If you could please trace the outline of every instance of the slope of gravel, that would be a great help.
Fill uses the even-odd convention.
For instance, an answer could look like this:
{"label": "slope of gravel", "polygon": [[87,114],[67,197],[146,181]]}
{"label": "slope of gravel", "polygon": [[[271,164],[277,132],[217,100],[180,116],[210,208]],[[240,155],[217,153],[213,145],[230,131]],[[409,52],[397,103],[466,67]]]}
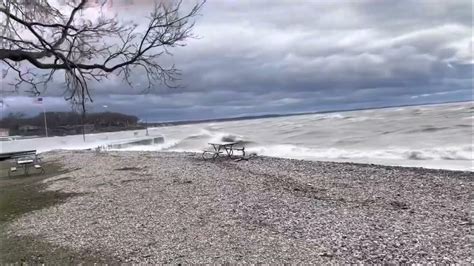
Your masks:
{"label": "slope of gravel", "polygon": [[470,241],[472,225],[471,217],[473,173],[382,166],[302,161],[260,157],[238,162],[227,160],[203,161],[197,154],[187,153],[127,152],[100,154],[82,151],[58,151],[45,154],[45,159],[59,161],[72,171],[48,180],[49,189],[83,194],[69,199],[66,203],[31,213],[16,221],[9,229],[10,234],[40,237],[53,244],[80,251],[111,256],[125,262],[162,263],[274,263],[278,262],[345,263],[415,262],[420,263],[472,263],[472,245]]}

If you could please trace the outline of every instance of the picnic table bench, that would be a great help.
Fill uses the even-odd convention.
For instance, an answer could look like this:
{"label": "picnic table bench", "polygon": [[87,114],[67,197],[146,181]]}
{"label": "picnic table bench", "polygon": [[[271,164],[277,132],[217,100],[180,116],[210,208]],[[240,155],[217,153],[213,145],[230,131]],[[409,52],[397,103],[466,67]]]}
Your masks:
{"label": "picnic table bench", "polygon": [[223,142],[221,143],[207,143],[213,148],[205,150],[204,150],[202,155],[203,159],[206,159],[206,155],[208,154],[212,155],[212,159],[215,159],[219,157],[223,154],[231,159],[235,151],[240,151],[242,152],[242,156],[245,156],[245,147],[243,146],[239,147],[235,147],[235,146],[241,144],[238,142]]}

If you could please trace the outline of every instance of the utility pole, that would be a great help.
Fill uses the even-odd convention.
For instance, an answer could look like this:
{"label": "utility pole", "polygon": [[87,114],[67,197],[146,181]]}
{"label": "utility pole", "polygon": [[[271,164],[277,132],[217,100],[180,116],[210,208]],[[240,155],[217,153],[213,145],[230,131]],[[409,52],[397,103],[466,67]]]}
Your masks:
{"label": "utility pole", "polygon": [[45,130],[45,134],[47,138],[48,136],[47,121],[45,110],[45,108],[44,103],[42,104],[43,108],[43,114],[44,120]]}
{"label": "utility pole", "polygon": [[146,119],[146,136],[149,136],[148,127],[147,117]]}
{"label": "utility pole", "polygon": [[35,98],[37,99],[33,102],[41,105],[42,105],[43,113],[44,122],[45,132],[45,136],[48,137],[47,120],[46,116],[46,112],[44,102],[43,97],[38,97],[40,98]]}

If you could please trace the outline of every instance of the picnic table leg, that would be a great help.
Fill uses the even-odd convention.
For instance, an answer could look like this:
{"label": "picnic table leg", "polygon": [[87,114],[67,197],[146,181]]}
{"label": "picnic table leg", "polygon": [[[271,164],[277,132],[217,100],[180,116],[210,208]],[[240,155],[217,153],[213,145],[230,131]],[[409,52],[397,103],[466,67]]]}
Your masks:
{"label": "picnic table leg", "polygon": [[219,153],[221,148],[220,146],[216,145],[212,144],[214,145],[212,145],[214,149],[216,152],[213,157],[213,160],[217,159],[220,155]]}
{"label": "picnic table leg", "polygon": [[228,146],[224,146],[225,149],[228,157],[231,158],[232,158],[233,152],[232,146],[226,147]]}

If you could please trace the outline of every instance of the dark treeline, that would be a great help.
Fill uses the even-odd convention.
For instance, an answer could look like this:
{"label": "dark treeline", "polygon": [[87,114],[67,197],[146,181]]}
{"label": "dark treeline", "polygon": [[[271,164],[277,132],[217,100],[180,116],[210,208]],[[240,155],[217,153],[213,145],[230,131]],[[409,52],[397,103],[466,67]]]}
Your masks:
{"label": "dark treeline", "polygon": [[[119,113],[108,112],[100,113],[90,113],[83,119],[82,115],[74,112],[47,112],[46,117],[49,135],[59,135],[80,134],[85,127],[86,133],[125,130],[142,128],[138,124],[138,117]],[[44,124],[44,117],[42,113],[32,117],[25,117],[25,115],[20,113],[11,113],[0,121],[0,128],[5,128],[9,129],[11,135],[45,135]]]}

